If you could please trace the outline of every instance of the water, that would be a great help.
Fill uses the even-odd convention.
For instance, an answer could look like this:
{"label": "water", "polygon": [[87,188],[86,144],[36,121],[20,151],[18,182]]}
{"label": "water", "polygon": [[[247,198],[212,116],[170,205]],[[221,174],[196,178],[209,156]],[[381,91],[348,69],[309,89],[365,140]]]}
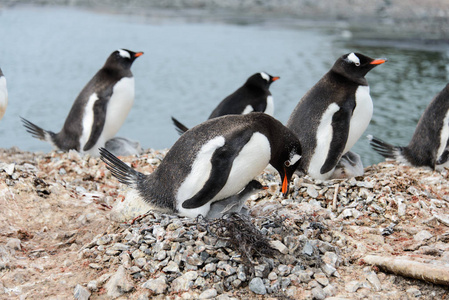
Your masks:
{"label": "water", "polygon": [[[140,141],[144,148],[167,149],[179,138],[169,118],[173,115],[190,127],[205,120],[213,109],[222,99],[244,83],[251,74],[262,71],[282,77],[270,87],[275,103],[275,117],[285,123],[302,95],[325,74],[340,55],[354,51],[374,57],[387,57],[389,61],[373,70],[367,75],[374,104],[374,116],[365,134],[372,134],[395,144],[407,145],[422,112],[435,94],[449,81],[449,51],[445,49],[423,49],[409,45],[387,44],[381,45],[376,41],[356,42],[344,39],[338,31],[329,29],[292,26],[276,26],[271,22],[220,23],[202,22],[190,22],[180,19],[148,18],[137,16],[103,14],[68,8],[21,7],[2,10],[0,16],[0,65],[8,79],[9,105],[5,116],[0,122],[0,147],[7,148],[14,146],[30,151],[51,151],[51,145],[30,137],[21,124],[19,116],[24,117],[45,129],[59,132],[75,98],[82,88],[103,64],[110,53],[119,47],[137,51],[145,51],[144,55],[136,60],[132,68],[136,82],[136,97],[134,106],[118,135]],[[365,166],[383,160],[371,150],[366,139],[362,138],[353,149],[362,156]]]}

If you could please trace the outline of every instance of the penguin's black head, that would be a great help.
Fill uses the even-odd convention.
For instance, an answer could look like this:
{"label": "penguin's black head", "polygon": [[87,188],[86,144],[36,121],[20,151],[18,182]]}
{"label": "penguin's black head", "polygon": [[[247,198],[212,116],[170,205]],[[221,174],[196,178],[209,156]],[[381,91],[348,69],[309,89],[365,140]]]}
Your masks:
{"label": "penguin's black head", "polygon": [[282,187],[281,190],[284,196],[288,195],[289,191],[289,184],[292,177],[294,173],[300,164],[302,151],[301,146],[297,138],[292,134],[290,141],[286,141],[280,154],[279,152],[269,163],[275,168],[276,168],[280,175],[282,183]]}
{"label": "penguin's black head", "polygon": [[248,85],[252,85],[265,88],[268,89],[272,82],[276,81],[277,80],[281,78],[278,76],[272,76],[264,72],[260,72],[255,74],[248,78],[247,82],[245,83]]}
{"label": "penguin's black head", "polygon": [[125,49],[118,49],[111,54],[107,60],[105,65],[108,66],[120,66],[126,69],[131,67],[132,64],[136,58],[144,54],[142,53],[144,52],[135,52]]}
{"label": "penguin's black head", "polygon": [[332,69],[336,72],[342,75],[351,79],[357,79],[362,78],[372,69],[378,65],[383,63],[388,60],[384,58],[374,59],[359,53],[352,52],[344,55],[339,58],[334,65]]}

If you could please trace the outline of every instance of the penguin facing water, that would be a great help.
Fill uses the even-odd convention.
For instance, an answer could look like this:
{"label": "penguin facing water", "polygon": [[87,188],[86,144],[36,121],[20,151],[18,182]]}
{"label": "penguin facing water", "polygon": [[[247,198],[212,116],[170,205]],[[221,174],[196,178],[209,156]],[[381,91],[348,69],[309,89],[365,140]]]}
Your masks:
{"label": "penguin facing water", "polygon": [[373,109],[372,100],[369,93],[369,87],[365,75],[376,66],[384,63],[387,59],[374,59],[358,53],[350,53],[339,57],[331,69],[302,98],[292,113],[287,123],[287,127],[297,135],[302,146],[303,154],[300,165],[312,178],[324,180],[331,178],[336,166],[344,154],[348,152],[363,133],[371,120]]}
{"label": "penguin facing water", "polygon": [[0,120],[2,119],[5,113],[8,103],[8,93],[7,88],[6,79],[1,69],[0,70]]}
{"label": "penguin facing water", "polygon": [[447,84],[433,99],[428,106],[419,120],[414,133],[410,142],[407,146],[394,146],[370,135],[369,134],[368,138],[373,149],[384,157],[394,159],[401,163],[412,166],[419,167],[428,167],[432,169],[440,170],[449,165],[449,84]]}
{"label": "penguin facing water", "polygon": [[[229,114],[246,114],[252,112],[263,112],[271,116],[274,114],[274,105],[273,98],[269,90],[270,84],[281,78],[277,76],[272,76],[264,72],[261,72],[251,75],[244,84],[234,92],[221,101],[217,107],[213,110],[208,119],[210,119]],[[172,117],[172,120],[179,134],[182,134],[189,129],[176,119]]]}
{"label": "penguin facing water", "polygon": [[104,65],[85,86],[76,99],[66,119],[63,127],[60,132],[56,133],[45,130],[27,120],[22,118],[23,123],[28,132],[34,137],[49,142],[58,149],[65,151],[72,149],[76,150],[82,153],[89,153],[95,156],[99,155],[98,148],[103,147],[108,140],[114,137],[124,122],[134,102],[134,78],[130,69],[135,59],[143,54],[143,52],[135,52],[124,49],[120,49],[115,51],[109,56]]}
{"label": "penguin facing water", "polygon": [[301,146],[296,136],[276,119],[264,113],[253,113],[244,115],[227,115],[209,120],[191,129],[181,136],[171,148],[157,169],[149,175],[145,175],[133,169],[104,149],[100,149],[101,157],[111,172],[120,182],[128,185],[137,191],[141,199],[157,209],[193,218],[199,215],[206,216],[210,209],[211,203],[236,195],[255,177],[260,174],[269,163],[279,172],[282,182],[282,192],[287,195],[289,188],[289,182],[300,161],[301,155]]}

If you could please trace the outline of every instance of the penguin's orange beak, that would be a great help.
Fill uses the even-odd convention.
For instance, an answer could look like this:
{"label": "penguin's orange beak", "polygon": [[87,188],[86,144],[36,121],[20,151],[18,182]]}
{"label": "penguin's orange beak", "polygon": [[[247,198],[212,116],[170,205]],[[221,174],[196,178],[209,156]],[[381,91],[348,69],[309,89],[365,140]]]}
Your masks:
{"label": "penguin's orange beak", "polygon": [[139,57],[144,54],[143,52],[139,52],[134,55],[135,57]]}
{"label": "penguin's orange beak", "polygon": [[286,168],[284,168],[284,172],[285,172],[282,184],[282,188],[281,190],[284,196],[288,194],[289,188],[289,181],[287,177],[287,172]]}
{"label": "penguin's orange beak", "polygon": [[269,187],[267,186],[262,186],[263,191],[264,190],[268,190]]}
{"label": "penguin's orange beak", "polygon": [[278,76],[274,77],[272,79],[273,82],[281,78]]}
{"label": "penguin's orange beak", "polygon": [[385,63],[388,60],[385,58],[378,58],[380,59],[375,59],[371,62],[370,63],[370,64],[375,65],[377,65]]}

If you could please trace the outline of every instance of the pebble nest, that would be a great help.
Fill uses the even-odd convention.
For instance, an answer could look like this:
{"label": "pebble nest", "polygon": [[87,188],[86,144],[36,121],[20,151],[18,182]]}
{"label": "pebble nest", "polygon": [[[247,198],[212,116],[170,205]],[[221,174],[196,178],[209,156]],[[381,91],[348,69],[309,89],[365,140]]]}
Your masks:
{"label": "pebble nest", "polygon": [[[290,188],[292,192],[284,199],[279,192],[280,177],[269,168],[256,179],[270,188],[251,197],[247,202],[250,216],[231,214],[209,222],[203,218],[192,219],[151,211],[129,222],[115,222],[110,219],[108,229],[96,232],[92,240],[70,246],[77,254],[76,261],[93,271],[96,276],[89,276],[72,288],[76,299],[254,299],[327,299],[348,298],[397,299],[419,297],[423,299],[441,298],[449,293],[446,287],[385,273],[374,267],[364,265],[363,258],[369,254],[406,257],[418,261],[449,267],[449,198],[448,171],[438,172],[399,165],[393,161],[366,167],[364,176],[342,180],[317,181],[307,177],[300,178],[295,176]],[[125,195],[125,187],[114,178],[99,159],[87,156],[81,157],[77,152],[40,154],[23,153],[14,149],[1,152],[0,174],[2,187],[36,193],[43,199],[69,192],[75,200],[93,203],[107,215],[110,211]],[[167,151],[150,150],[139,157],[121,157],[142,173],[151,173],[158,165]],[[5,262],[0,268],[0,278],[9,268]],[[78,218],[85,223],[92,217],[92,213]],[[0,259],[7,260],[0,250]]]}

